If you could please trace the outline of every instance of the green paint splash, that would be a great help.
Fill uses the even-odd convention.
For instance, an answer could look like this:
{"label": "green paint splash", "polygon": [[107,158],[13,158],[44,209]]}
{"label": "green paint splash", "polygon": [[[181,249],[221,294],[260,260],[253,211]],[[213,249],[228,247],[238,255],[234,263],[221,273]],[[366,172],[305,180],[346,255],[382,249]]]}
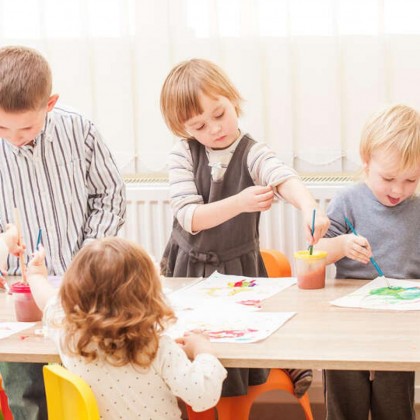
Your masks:
{"label": "green paint splash", "polygon": [[408,301],[415,300],[420,298],[420,287],[404,287],[393,286],[389,287],[384,287],[370,290],[369,295],[374,296],[382,296],[388,298],[394,299],[398,301]]}

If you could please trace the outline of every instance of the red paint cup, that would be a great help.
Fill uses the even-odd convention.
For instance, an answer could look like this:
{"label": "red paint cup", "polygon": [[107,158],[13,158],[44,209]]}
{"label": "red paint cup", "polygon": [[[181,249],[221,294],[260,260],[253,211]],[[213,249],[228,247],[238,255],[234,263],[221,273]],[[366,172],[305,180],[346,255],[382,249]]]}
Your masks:
{"label": "red paint cup", "polygon": [[319,289],[325,287],[326,267],[326,262],[327,252],[323,251],[313,251],[311,256],[308,250],[294,252],[297,282],[299,288],[304,289]]}
{"label": "red paint cup", "polygon": [[16,317],[17,321],[26,322],[31,322],[40,321],[43,315],[41,310],[39,309],[34,300],[29,286],[27,283],[17,282],[12,284],[10,290],[13,296],[15,312]]}

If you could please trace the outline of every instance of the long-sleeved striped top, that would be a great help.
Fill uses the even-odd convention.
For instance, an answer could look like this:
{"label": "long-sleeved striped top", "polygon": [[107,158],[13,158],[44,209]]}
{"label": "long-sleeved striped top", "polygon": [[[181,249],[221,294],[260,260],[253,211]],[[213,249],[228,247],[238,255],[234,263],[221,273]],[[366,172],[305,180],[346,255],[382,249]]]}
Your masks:
{"label": "long-sleeved striped top", "polygon": [[[42,228],[42,243],[46,251],[49,274],[61,274],[65,271],[74,255],[82,246],[85,241],[96,238],[115,235],[124,222],[126,208],[125,195],[125,186],[111,154],[92,122],[77,113],[57,107],[48,114],[44,128],[32,145],[17,147],[0,138],[0,231],[4,231],[7,223],[14,223],[14,207],[19,210],[23,241],[26,245],[26,262],[34,250],[39,229]],[[9,255],[8,260],[8,273],[12,275],[20,274],[19,259]]]}
{"label": "long-sleeved striped top", "polygon": [[[182,139],[175,144],[169,156],[169,168],[170,202],[173,213],[184,230],[192,234],[192,222],[193,214],[197,206],[203,203],[203,198],[198,193],[194,178],[192,157],[189,147],[188,140]],[[247,162],[249,172],[255,184],[263,186],[278,186],[289,178],[299,176],[293,169],[284,164],[266,144],[257,142],[249,151]],[[210,148],[206,148],[209,164],[212,168],[211,173],[214,181],[222,180],[227,167],[235,150],[243,135],[241,135],[231,146],[222,150],[214,150]]]}

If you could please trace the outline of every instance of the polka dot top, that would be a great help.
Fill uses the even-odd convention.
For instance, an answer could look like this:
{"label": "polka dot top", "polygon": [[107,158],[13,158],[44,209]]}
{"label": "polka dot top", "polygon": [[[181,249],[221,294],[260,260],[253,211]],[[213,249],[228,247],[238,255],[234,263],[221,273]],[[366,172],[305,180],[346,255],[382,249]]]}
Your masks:
{"label": "polka dot top", "polygon": [[87,364],[82,357],[70,356],[64,353],[61,343],[64,334],[57,326],[63,318],[63,311],[55,296],[48,303],[45,310],[44,320],[48,328],[48,333],[57,346],[64,366],[74,373],[82,377],[91,387],[95,395],[99,407],[100,417],[107,420],[120,419],[181,419],[181,413],[178,407],[176,396],[180,398],[193,407],[194,411],[202,411],[215,405],[220,397],[222,383],[226,376],[226,371],[215,356],[208,354],[199,354],[192,363],[188,358],[184,351],[168,336],[161,337],[157,355],[151,366],[145,369],[130,364],[122,367],[116,367],[99,360]]}

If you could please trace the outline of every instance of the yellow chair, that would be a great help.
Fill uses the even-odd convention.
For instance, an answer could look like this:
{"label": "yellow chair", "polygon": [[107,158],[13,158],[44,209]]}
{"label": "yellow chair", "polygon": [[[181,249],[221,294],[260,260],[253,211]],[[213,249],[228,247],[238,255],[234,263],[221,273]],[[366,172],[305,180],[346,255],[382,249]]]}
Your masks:
{"label": "yellow chair", "polygon": [[99,412],[95,397],[89,385],[81,378],[77,375],[72,373],[61,365],[47,365],[43,367],[43,373],[45,385],[47,404],[48,420],[100,420]]}
{"label": "yellow chair", "polygon": [[[281,369],[271,369],[267,382],[261,385],[249,386],[247,394],[243,396],[231,397],[222,397],[214,408],[201,412],[194,412],[190,406],[186,405],[189,420],[215,420],[217,410],[217,420],[248,420],[252,405],[257,397],[263,393],[274,390],[280,390],[285,391],[294,396],[293,383],[287,373]],[[268,277],[291,277],[291,266],[287,257],[279,251],[270,249],[264,249],[260,251],[267,271]],[[309,398],[306,392],[298,401],[304,412],[306,420],[313,420],[313,415],[311,410]]]}

